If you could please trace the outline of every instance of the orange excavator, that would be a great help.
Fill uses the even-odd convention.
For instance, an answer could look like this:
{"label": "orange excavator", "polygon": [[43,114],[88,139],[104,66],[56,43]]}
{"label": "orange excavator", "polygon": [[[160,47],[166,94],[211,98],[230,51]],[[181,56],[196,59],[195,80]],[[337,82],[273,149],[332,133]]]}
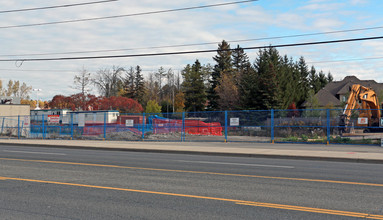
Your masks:
{"label": "orange excavator", "polygon": [[378,130],[380,124],[381,113],[380,106],[377,95],[374,90],[371,89],[358,84],[354,84],[351,89],[350,95],[348,99],[342,115],[340,115],[340,120],[339,124],[341,133],[346,132],[350,132],[351,123],[350,123],[352,111],[358,109],[359,113],[358,120],[356,124],[357,127],[364,127],[364,132],[369,132],[373,130]]}

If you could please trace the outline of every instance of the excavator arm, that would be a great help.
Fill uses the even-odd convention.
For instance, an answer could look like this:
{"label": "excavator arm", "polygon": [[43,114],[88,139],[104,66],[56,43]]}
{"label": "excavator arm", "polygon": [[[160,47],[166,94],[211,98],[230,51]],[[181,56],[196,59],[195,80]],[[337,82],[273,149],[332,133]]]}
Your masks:
{"label": "excavator arm", "polygon": [[[359,117],[364,117],[368,118],[369,125],[374,125],[379,124],[379,120],[381,116],[380,106],[379,103],[378,98],[375,92],[371,89],[358,84],[354,84],[351,89],[350,95],[348,99],[342,115],[341,114],[340,119],[339,126],[341,127],[341,131],[344,132],[349,126],[351,115],[353,110],[361,108],[360,112]],[[361,107],[359,104],[357,103],[361,103]]]}

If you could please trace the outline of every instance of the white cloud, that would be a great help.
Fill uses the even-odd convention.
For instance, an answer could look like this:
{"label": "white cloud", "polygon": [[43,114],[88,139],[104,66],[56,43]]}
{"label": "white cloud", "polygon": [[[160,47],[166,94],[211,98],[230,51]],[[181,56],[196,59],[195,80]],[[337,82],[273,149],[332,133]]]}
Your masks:
{"label": "white cloud", "polygon": [[[144,48],[158,46],[210,42],[218,42],[224,39],[229,40],[257,38],[333,30],[363,27],[367,24],[376,24],[383,19],[372,14],[358,11],[358,8],[347,8],[345,2],[337,3],[327,0],[313,0],[303,4],[299,1],[292,1],[289,8],[267,7],[267,2],[261,1],[249,4],[159,14],[56,25],[8,29],[0,29],[1,50],[0,54],[44,53],[133,48]],[[161,65],[167,68],[180,69],[197,58],[203,63],[213,62],[214,53],[205,54],[109,59],[38,62],[26,62],[18,69],[13,62],[0,62],[0,69],[31,70],[35,69],[50,70],[52,72],[18,71],[0,70],[0,78],[4,81],[8,79],[20,80],[44,91],[43,98],[48,99],[57,94],[69,95],[74,92],[69,86],[73,82],[73,77],[82,66],[93,72],[100,68],[116,65],[126,67],[139,65],[148,72],[157,70]],[[166,1],[140,0],[142,1],[120,1],[83,7],[10,14],[0,14],[0,26],[106,16],[136,13],[218,3],[226,1]],[[372,41],[368,43],[353,44],[352,48],[346,45],[325,45],[314,47],[280,48],[281,54],[287,54],[296,58],[303,55],[308,61],[329,60],[378,55],[382,53],[382,45]],[[360,64],[328,63],[317,65],[324,70],[332,72],[335,77],[358,73],[362,76],[371,76],[383,78],[377,74],[382,70],[382,64],[360,67]],[[206,45],[176,48],[152,49],[104,53],[55,55],[38,57],[54,57],[150,53],[189,50],[215,49],[218,45]],[[241,47],[250,46],[315,41],[334,38],[334,36],[354,37],[352,33],[338,35],[297,38],[278,39],[265,41],[241,42]],[[43,6],[48,5],[47,1],[39,0],[29,1],[4,1],[0,3],[2,10]],[[257,51],[247,51],[252,62],[255,58]],[[360,17],[363,23],[350,23],[351,18]],[[56,0],[54,4],[67,4],[75,1]],[[351,4],[361,4],[365,2],[353,0]],[[68,72],[58,72],[61,70],[68,70]],[[363,71],[369,75],[362,75]],[[233,47],[237,44],[232,42]]]}

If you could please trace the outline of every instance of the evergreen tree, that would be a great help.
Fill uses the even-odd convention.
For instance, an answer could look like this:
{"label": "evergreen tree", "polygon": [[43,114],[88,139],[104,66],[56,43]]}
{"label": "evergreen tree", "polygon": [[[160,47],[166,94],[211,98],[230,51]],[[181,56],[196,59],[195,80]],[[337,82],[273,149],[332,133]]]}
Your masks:
{"label": "evergreen tree", "polygon": [[286,109],[290,104],[295,102],[298,98],[297,93],[296,95],[297,82],[296,80],[297,72],[294,67],[293,61],[287,57],[287,55],[284,56],[284,57],[280,59],[280,67],[278,73],[278,80],[280,89],[278,90],[279,92],[278,97],[281,110],[282,109]]}
{"label": "evergreen tree", "polygon": [[135,89],[135,98],[142,106],[144,102],[145,90],[144,79],[142,74],[142,70],[138,64],[135,69],[134,85]]}
{"label": "evergreen tree", "polygon": [[329,73],[328,71],[327,80],[328,83],[333,81],[333,77],[330,71]]}
{"label": "evergreen tree", "polygon": [[259,56],[256,60],[254,64],[254,68],[257,74],[256,78],[257,88],[257,92],[254,94],[257,98],[257,107],[255,108],[262,109],[272,109],[279,108],[280,104],[278,98],[278,94],[280,94],[280,90],[278,82],[277,75],[279,68],[279,63],[280,57],[278,51],[274,48],[270,47],[259,51]]}
{"label": "evergreen tree", "polygon": [[182,72],[183,80],[182,86],[184,93],[185,103],[184,103],[186,111],[202,111],[205,109],[206,97],[204,82],[202,70],[202,66],[197,59],[194,64],[191,66],[188,64]]}
{"label": "evergreen tree", "polygon": [[324,71],[320,71],[318,77],[319,82],[320,86],[320,89],[318,91],[322,88],[323,88],[327,85],[328,81],[326,75],[322,72]]}
{"label": "evergreen tree", "polygon": [[241,78],[245,71],[248,71],[251,65],[249,59],[249,58],[242,48],[238,45],[237,46],[237,47],[232,53],[233,66],[234,72],[234,76],[236,80],[236,84],[238,85],[241,80]]}
{"label": "evergreen tree", "polygon": [[133,67],[130,67],[126,74],[124,81],[124,85],[125,91],[124,96],[130,98],[135,99],[135,72]]}
{"label": "evergreen tree", "polygon": [[297,104],[299,108],[302,104],[303,104],[307,97],[307,95],[309,88],[309,78],[308,80],[309,72],[308,67],[303,57],[300,57],[299,62],[298,60],[297,66],[299,73],[298,86],[299,90],[296,92],[299,92],[299,97],[297,101]]}
{"label": "evergreen tree", "polygon": [[260,100],[257,94],[258,92],[257,75],[254,69],[253,68],[249,68],[248,70],[243,73],[239,86],[240,102],[242,109],[259,109],[258,106],[258,102],[259,104]]}
{"label": "evergreen tree", "polygon": [[221,44],[218,45],[217,55],[213,57],[213,58],[216,63],[216,64],[211,75],[210,82],[210,87],[208,91],[208,102],[209,100],[208,110],[215,110],[219,109],[218,101],[219,97],[219,96],[216,91],[216,87],[219,85],[219,81],[223,73],[232,74],[232,56],[231,58],[232,53],[230,49],[230,44],[223,40]]}

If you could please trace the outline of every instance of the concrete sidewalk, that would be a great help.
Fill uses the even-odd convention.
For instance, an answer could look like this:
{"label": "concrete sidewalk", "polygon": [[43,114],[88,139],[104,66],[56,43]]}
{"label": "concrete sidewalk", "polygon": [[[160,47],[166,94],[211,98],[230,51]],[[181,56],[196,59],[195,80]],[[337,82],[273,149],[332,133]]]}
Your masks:
{"label": "concrete sidewalk", "polygon": [[231,142],[227,143],[219,142],[156,142],[146,141],[138,142],[116,141],[102,141],[80,140],[52,140],[30,139],[0,139],[0,144],[5,145],[16,145],[30,146],[71,148],[88,149],[111,150],[146,152],[179,153],[190,154],[203,154],[210,155],[233,156],[256,157],[281,158],[315,160],[340,161],[347,162],[383,163],[383,147],[375,146],[353,145],[330,145],[308,144],[282,144],[260,143],[247,143]]}

